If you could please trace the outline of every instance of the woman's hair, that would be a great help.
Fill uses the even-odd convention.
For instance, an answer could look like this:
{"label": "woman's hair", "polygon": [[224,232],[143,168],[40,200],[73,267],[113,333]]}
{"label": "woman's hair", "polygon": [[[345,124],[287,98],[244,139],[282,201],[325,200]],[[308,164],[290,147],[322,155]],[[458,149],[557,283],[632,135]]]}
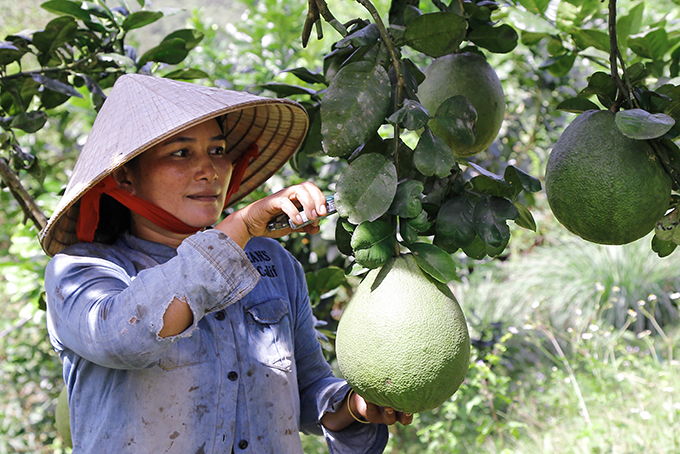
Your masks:
{"label": "woman's hair", "polygon": [[110,196],[106,194],[102,194],[100,201],[100,211],[99,222],[94,237],[94,241],[107,244],[111,244],[115,242],[121,234],[130,229],[131,223],[131,217],[130,210]]}

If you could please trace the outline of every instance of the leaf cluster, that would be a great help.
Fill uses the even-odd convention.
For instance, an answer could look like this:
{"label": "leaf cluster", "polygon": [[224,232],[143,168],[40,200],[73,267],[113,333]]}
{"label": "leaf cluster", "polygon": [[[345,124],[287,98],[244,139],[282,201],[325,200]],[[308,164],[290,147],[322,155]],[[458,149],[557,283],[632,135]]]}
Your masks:
{"label": "leaf cluster", "polygon": [[[305,68],[296,68],[290,71],[307,85],[269,84],[263,86],[282,96],[303,96],[311,121],[310,133],[303,148],[306,155],[316,151],[348,164],[337,177],[335,200],[340,217],[336,225],[336,240],[339,250],[364,268],[378,268],[405,249],[412,252],[422,269],[438,280],[448,282],[456,277],[456,265],[451,254],[460,250],[473,259],[501,255],[510,238],[509,219],[528,229],[536,229],[532,214],[519,201],[520,193],[540,191],[540,182],[516,167],[508,165],[502,177],[466,161],[458,162],[452,149],[426,125],[433,115],[456,137],[474,140],[475,109],[464,96],[451,98],[435,113],[430,113],[420,104],[417,92],[425,77],[414,60],[405,56],[405,48],[434,58],[463,50],[477,52],[510,52],[516,45],[519,37],[512,26],[492,21],[492,14],[499,9],[495,1],[471,1],[433,2],[437,11],[424,13],[411,4],[393,2],[387,28],[373,13],[374,22],[358,19],[349,22],[347,36],[334,43],[324,59],[323,72],[315,73]],[[409,146],[407,137],[417,137],[417,145]],[[362,1],[372,13],[372,4]],[[468,126],[460,128],[461,121]]]}
{"label": "leaf cluster", "polygon": [[[50,0],[40,6],[56,15],[42,30],[6,36],[0,43],[0,129],[0,149],[15,171],[27,170],[36,176],[42,173],[38,157],[21,150],[16,134],[32,134],[43,128],[55,109],[72,99],[87,97],[97,111],[105,99],[104,91],[111,86],[119,76],[127,72],[149,73],[182,62],[191,50],[198,45],[203,37],[201,33],[191,29],[176,30],[165,37],[159,44],[138,56],[136,48],[128,44],[126,40],[130,31],[144,27],[162,18],[165,13],[146,9],[145,0],[137,0],[141,10],[132,11],[123,6],[109,8],[103,0],[88,2],[65,0]],[[183,79],[208,77],[202,70],[168,70],[164,77]]]}

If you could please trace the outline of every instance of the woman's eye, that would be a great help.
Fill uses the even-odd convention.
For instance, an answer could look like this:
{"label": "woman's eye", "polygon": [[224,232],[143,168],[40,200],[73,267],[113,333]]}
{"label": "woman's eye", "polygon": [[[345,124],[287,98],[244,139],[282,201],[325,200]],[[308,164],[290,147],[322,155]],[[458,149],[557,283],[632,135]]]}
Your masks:
{"label": "woman's eye", "polygon": [[224,147],[218,146],[220,147],[214,147],[211,151],[212,154],[217,155],[223,155],[225,154],[225,150]]}
{"label": "woman's eye", "polygon": [[180,157],[185,157],[187,156],[189,152],[188,149],[184,148],[184,149],[177,150],[172,153],[172,155]]}

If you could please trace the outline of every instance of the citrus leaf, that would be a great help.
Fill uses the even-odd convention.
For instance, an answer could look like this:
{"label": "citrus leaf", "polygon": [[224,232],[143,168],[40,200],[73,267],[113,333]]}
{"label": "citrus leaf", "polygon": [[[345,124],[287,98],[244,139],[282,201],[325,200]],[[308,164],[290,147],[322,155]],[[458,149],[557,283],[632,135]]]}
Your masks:
{"label": "citrus leaf", "polygon": [[576,52],[569,52],[561,55],[555,56],[549,58],[539,65],[539,69],[547,69],[552,76],[559,77],[564,77],[571,69],[575,61],[577,54]]}
{"label": "citrus leaf", "polygon": [[517,225],[526,229],[536,232],[537,228],[535,221],[532,214],[529,209],[519,203],[513,202],[514,206],[517,208],[519,215],[515,221]]}
{"label": "citrus leaf", "polygon": [[396,238],[396,230],[393,225],[379,220],[369,222],[363,222],[357,226],[352,235],[351,243],[356,261],[364,267],[372,269],[377,268],[385,264],[395,254]]}
{"label": "citrus leaf", "polygon": [[438,281],[445,284],[457,278],[456,271],[456,265],[451,255],[442,249],[432,244],[426,243],[414,243],[408,245],[419,267],[428,274]]}
{"label": "citrus leaf", "polygon": [[83,21],[90,21],[90,13],[81,6],[82,2],[77,2],[66,0],[55,0],[42,3],[40,7],[52,13],[59,15],[67,14]]}
{"label": "citrus leaf", "polygon": [[450,174],[452,168],[455,163],[455,156],[453,151],[445,142],[442,138],[433,134],[430,128],[426,127],[423,132],[414,151],[413,158],[413,162],[418,171],[424,175],[429,176],[435,175],[442,178]]}
{"label": "citrus leaf", "polygon": [[364,143],[374,134],[385,118],[390,103],[391,89],[387,73],[381,65],[366,61],[360,61],[345,66],[338,72],[331,82],[321,102],[322,138],[323,149],[329,156],[338,157],[344,157],[349,155],[358,147]]}
{"label": "citrus leaf", "polygon": [[436,121],[448,132],[465,145],[473,145],[476,139],[475,134],[475,126],[477,119],[477,111],[465,95],[456,95],[445,100],[437,109],[435,116]]}
{"label": "citrus leaf", "polygon": [[348,35],[336,43],[334,47],[343,48],[350,46],[359,47],[370,46],[377,43],[380,38],[380,32],[376,24],[370,22],[370,24]]}
{"label": "citrus leaf", "polygon": [[259,84],[258,86],[269,90],[277,94],[277,96],[284,97],[295,95],[306,95],[315,96],[317,91],[304,87],[282,83],[276,82],[271,82],[264,84]]}
{"label": "citrus leaf", "polygon": [[338,212],[342,217],[348,218],[351,223],[358,224],[367,221],[373,221],[385,214],[392,203],[397,189],[397,178],[396,169],[392,161],[377,153],[368,153],[357,158],[345,169],[339,177],[336,187],[335,201]]}
{"label": "citrus leaf", "polygon": [[33,111],[22,113],[13,118],[10,124],[12,128],[17,128],[29,133],[34,133],[43,127],[47,120],[47,116],[45,112],[41,111]]}
{"label": "citrus leaf", "polygon": [[477,175],[470,180],[470,183],[475,191],[491,196],[502,197],[511,197],[516,194],[511,185],[502,180],[491,178],[485,175]]}
{"label": "citrus leaf", "polygon": [[393,201],[388,211],[391,214],[393,214],[403,218],[414,218],[420,214],[423,210],[420,196],[425,187],[422,182],[414,180],[408,180],[399,184]]}
{"label": "citrus leaf", "polygon": [[495,53],[507,53],[516,48],[519,38],[517,33],[514,28],[507,24],[503,24],[497,27],[487,25],[474,28],[467,38],[476,45]]}
{"label": "citrus leaf", "polygon": [[20,60],[22,56],[27,52],[22,50],[21,50],[15,45],[11,42],[4,41],[0,43],[0,66],[4,66],[8,65],[13,62]]}
{"label": "citrus leaf", "polygon": [[351,256],[353,254],[353,250],[351,246],[351,232],[345,226],[352,226],[346,220],[338,219],[336,223],[335,233],[335,237],[336,245],[339,251],[343,254],[347,256]]}
{"label": "citrus leaf", "polygon": [[143,27],[152,23],[158,20],[163,17],[163,12],[143,11],[138,11],[133,13],[126,17],[122,24],[122,28],[127,31]]}
{"label": "citrus leaf", "polygon": [[427,211],[423,209],[420,214],[413,218],[406,220],[406,223],[417,232],[421,233],[425,232],[430,229],[431,225],[428,220],[428,216]]}
{"label": "citrus leaf", "polygon": [[618,128],[624,135],[630,138],[640,140],[646,140],[658,138],[667,133],[675,125],[675,120],[668,115],[660,113],[652,114],[642,109],[633,109],[629,110],[616,112],[615,121]]}
{"label": "citrus leaf", "polygon": [[510,232],[506,221],[510,219],[516,219],[519,215],[517,208],[509,201],[505,199],[497,197],[482,197],[475,205],[473,220],[475,230],[480,238],[488,245],[492,247],[497,247],[508,241],[510,237]]}
{"label": "citrus leaf", "polygon": [[510,165],[506,167],[504,174],[504,180],[508,182],[511,186],[525,190],[529,192],[539,192],[542,188],[540,180],[537,179],[514,166]]}
{"label": "citrus leaf", "polygon": [[588,79],[588,84],[586,88],[581,91],[581,94],[586,95],[590,95],[594,94],[597,95],[599,101],[607,108],[611,107],[615,101],[617,94],[617,87],[610,75],[604,72],[595,72]]}
{"label": "citrus leaf", "polygon": [[188,55],[187,44],[185,40],[178,38],[164,41],[157,46],[145,52],[137,63],[137,67],[140,68],[150,61],[172,64],[179,64]]}
{"label": "citrus leaf", "polygon": [[293,74],[303,81],[308,83],[315,84],[322,84],[326,85],[327,83],[325,76],[322,74],[313,73],[308,69],[304,67],[297,67],[299,68],[287,69],[281,72],[289,72]]}
{"label": "citrus leaf", "polygon": [[46,26],[44,30],[33,34],[33,43],[38,50],[43,53],[49,53],[75,38],[77,29],[77,23],[73,17],[69,16],[62,16],[50,21]]}
{"label": "citrus leaf", "polygon": [[604,31],[592,29],[578,29],[571,34],[575,43],[579,49],[584,50],[591,46],[608,54],[610,51],[609,35]]}
{"label": "citrus leaf", "polygon": [[404,35],[404,40],[406,45],[431,57],[439,57],[453,52],[457,50],[465,37],[467,29],[467,21],[461,16],[455,13],[441,12],[422,14],[414,18],[407,26]]}
{"label": "citrus leaf", "polygon": [[46,88],[53,91],[69,96],[73,96],[77,97],[82,98],[82,95],[72,86],[68,84],[55,79],[50,78],[42,74],[33,74],[32,77],[36,82],[42,85]]}
{"label": "citrus leaf", "polygon": [[651,246],[652,250],[657,253],[660,258],[668,256],[673,253],[677,246],[677,244],[671,240],[672,241],[662,241],[655,235],[652,239]]}
{"label": "citrus leaf", "polygon": [[467,197],[461,195],[452,198],[442,205],[437,215],[436,230],[436,237],[438,242],[445,246],[447,250],[453,250],[467,246],[472,243],[476,235],[473,221],[474,211],[475,210],[473,202]]}
{"label": "citrus leaf", "polygon": [[559,103],[555,109],[573,113],[580,113],[584,112],[588,110],[599,110],[599,107],[594,103],[588,99],[583,97],[576,97],[567,99]]}
{"label": "citrus leaf", "polygon": [[469,257],[474,259],[479,260],[483,259],[487,254],[487,244],[477,235],[469,245],[462,248],[463,252]]}
{"label": "citrus leaf", "polygon": [[424,127],[427,123],[429,119],[429,114],[425,108],[419,103],[410,99],[406,99],[402,107],[391,115],[388,119],[391,123],[402,125],[405,128],[411,130],[418,130]]}
{"label": "citrus leaf", "polygon": [[173,32],[164,37],[163,42],[167,41],[171,41],[175,39],[180,39],[185,41],[185,49],[190,50],[194,48],[199,45],[205,35],[201,31],[194,29],[181,29]]}
{"label": "citrus leaf", "polygon": [[323,268],[315,272],[307,272],[305,276],[310,298],[313,303],[319,301],[323,295],[346,283],[347,279],[343,269],[335,266],[328,266],[330,267]]}
{"label": "citrus leaf", "polygon": [[531,12],[540,14],[544,14],[549,6],[550,0],[519,0],[519,4],[521,4],[526,10]]}
{"label": "citrus leaf", "polygon": [[209,75],[205,72],[199,69],[191,68],[181,68],[166,74],[162,77],[169,79],[180,80],[191,80],[198,79],[209,78]]}

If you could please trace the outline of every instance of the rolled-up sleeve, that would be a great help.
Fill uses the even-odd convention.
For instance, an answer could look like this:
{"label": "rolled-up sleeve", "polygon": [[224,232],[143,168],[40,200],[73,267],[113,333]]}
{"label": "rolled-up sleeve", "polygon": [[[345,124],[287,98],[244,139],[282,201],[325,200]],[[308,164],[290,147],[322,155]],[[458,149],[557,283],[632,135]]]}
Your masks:
{"label": "rolled-up sleeve", "polygon": [[[45,279],[51,340],[55,347],[70,350],[90,361],[103,366],[120,369],[137,369],[152,366],[177,339],[191,335],[204,314],[219,310],[239,300],[254,288],[260,276],[251,264],[241,248],[221,232],[209,230],[190,236],[178,247],[176,256],[162,264],[146,268],[136,274],[133,258],[120,257],[103,247],[98,252],[96,244],[78,244],[56,255],[47,266]],[[178,336],[163,338],[157,336],[163,326],[163,316],[168,306],[176,298],[187,302],[194,315],[193,325]]]}

